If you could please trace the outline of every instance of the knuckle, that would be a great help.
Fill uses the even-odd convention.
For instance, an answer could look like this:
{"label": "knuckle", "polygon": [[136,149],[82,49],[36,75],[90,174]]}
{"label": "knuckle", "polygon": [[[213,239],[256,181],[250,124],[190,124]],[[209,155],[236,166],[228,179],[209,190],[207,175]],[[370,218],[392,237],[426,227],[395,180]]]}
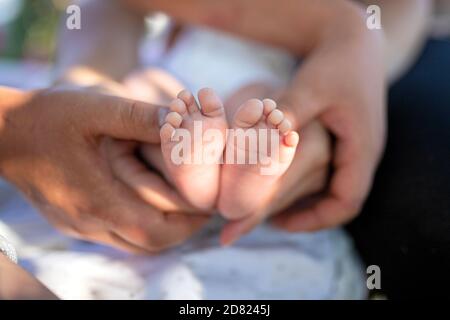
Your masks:
{"label": "knuckle", "polygon": [[103,229],[107,227],[112,224],[111,220],[112,220],[111,210],[99,201],[86,201],[81,204],[75,205],[72,215],[72,222],[71,226],[78,234],[85,235],[89,232],[95,229]]}
{"label": "knuckle", "polygon": [[159,131],[158,114],[158,108],[155,108],[138,101],[132,100],[126,100],[119,109],[120,110],[119,114],[122,125],[126,128],[130,130],[140,131],[141,130],[150,130],[156,127]]}
{"label": "knuckle", "polygon": [[123,126],[129,128],[134,127],[135,124],[139,123],[139,114],[137,104],[137,102],[130,100],[125,101],[127,102],[122,103],[119,107],[119,115],[121,122]]}
{"label": "knuckle", "polygon": [[89,219],[94,215],[99,213],[101,208],[100,206],[95,203],[91,201],[84,201],[80,204],[75,204],[74,207],[74,213],[73,215],[76,221],[85,221]]}

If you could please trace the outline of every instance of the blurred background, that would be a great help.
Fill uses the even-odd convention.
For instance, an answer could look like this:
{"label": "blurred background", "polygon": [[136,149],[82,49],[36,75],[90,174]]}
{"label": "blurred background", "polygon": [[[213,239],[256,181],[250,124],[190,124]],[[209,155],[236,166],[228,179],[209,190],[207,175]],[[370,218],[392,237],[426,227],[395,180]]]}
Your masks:
{"label": "blurred background", "polygon": [[0,58],[18,59],[29,58],[46,62],[51,61],[54,55],[55,45],[55,37],[58,24],[59,16],[69,4],[70,0],[0,0]]}
{"label": "blurred background", "polygon": [[44,86],[50,82],[50,66],[54,59],[55,55],[57,29],[60,15],[65,13],[65,9],[69,4],[71,0],[0,0],[0,85],[7,85],[17,87],[39,87]]}
{"label": "blurred background", "polygon": [[[51,65],[55,58],[58,25],[60,17],[64,17],[67,6],[75,1],[69,0],[0,0],[0,85],[5,85],[26,88],[42,87],[51,83]],[[430,29],[432,35],[439,37],[450,35],[450,0],[436,0],[436,14]]]}

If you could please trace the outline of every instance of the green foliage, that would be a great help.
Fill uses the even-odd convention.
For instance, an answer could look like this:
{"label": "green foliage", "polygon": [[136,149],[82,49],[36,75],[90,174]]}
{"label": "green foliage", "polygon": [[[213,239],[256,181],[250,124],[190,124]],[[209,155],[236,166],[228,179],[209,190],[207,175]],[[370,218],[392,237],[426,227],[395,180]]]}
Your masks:
{"label": "green foliage", "polygon": [[58,20],[60,12],[56,9],[51,0],[26,0],[20,13],[17,17],[7,28],[7,41],[5,50],[0,54],[4,57],[17,59],[20,58],[32,58],[50,61],[53,57],[55,49]]}

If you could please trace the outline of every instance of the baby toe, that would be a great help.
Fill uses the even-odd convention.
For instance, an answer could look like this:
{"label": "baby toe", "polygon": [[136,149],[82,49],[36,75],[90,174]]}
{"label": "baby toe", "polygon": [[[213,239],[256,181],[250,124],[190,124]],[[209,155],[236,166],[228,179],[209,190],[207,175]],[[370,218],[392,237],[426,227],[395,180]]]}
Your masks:
{"label": "baby toe", "polygon": [[202,88],[198,93],[198,98],[201,106],[201,110],[204,115],[210,117],[215,117],[220,116],[224,114],[223,106],[222,102],[212,89],[208,88]]}
{"label": "baby toe", "polygon": [[282,123],[279,123],[277,127],[280,132],[282,135],[286,135],[292,128],[290,121],[284,118],[281,122]]}
{"label": "baby toe", "polygon": [[161,142],[164,143],[169,142],[172,138],[175,132],[175,128],[169,123],[165,123],[161,128],[160,130],[160,134]]}
{"label": "baby toe", "polygon": [[263,104],[260,100],[256,99],[251,99],[246,102],[240,106],[234,117],[233,123],[235,127],[248,128],[256,125],[263,115],[263,108],[264,108]]}
{"label": "baby toe", "polygon": [[183,90],[178,94],[178,98],[182,100],[185,104],[189,113],[192,113],[199,112],[199,108],[192,93],[187,90]]}
{"label": "baby toe", "polygon": [[295,147],[298,145],[299,141],[299,135],[298,133],[294,131],[290,131],[284,138],[284,142],[287,146],[291,147]]}
{"label": "baby toe", "polygon": [[165,121],[165,122],[170,124],[171,125],[175,128],[181,127],[180,126],[181,124],[183,119],[181,115],[179,113],[175,112],[171,112],[166,116]]}
{"label": "baby toe", "polygon": [[275,101],[271,99],[265,99],[261,102],[263,102],[264,108],[264,115],[267,117],[271,112],[277,108],[277,105]]}
{"label": "baby toe", "polygon": [[272,126],[277,126],[281,124],[282,123],[284,119],[284,115],[283,112],[278,109],[274,109],[267,117],[267,121],[268,123],[274,125]]}
{"label": "baby toe", "polygon": [[169,107],[172,112],[180,113],[178,114],[183,115],[186,113],[187,109],[185,102],[182,99],[178,98],[172,101],[169,106]]}

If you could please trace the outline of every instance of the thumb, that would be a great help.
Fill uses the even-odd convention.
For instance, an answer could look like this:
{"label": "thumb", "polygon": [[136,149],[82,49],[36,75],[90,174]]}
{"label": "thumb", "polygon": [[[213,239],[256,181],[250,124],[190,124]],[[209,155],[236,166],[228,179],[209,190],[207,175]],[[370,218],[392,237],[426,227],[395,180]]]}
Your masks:
{"label": "thumb", "polygon": [[235,242],[240,238],[248,233],[254,229],[258,225],[262,223],[266,216],[265,214],[253,214],[248,217],[235,221],[231,221],[226,224],[222,230],[220,237],[220,241],[221,245],[226,246],[232,245]]}
{"label": "thumb", "polygon": [[158,143],[160,140],[159,128],[160,130],[160,114],[164,111],[165,107],[150,104],[139,101],[112,96],[88,93],[88,97],[85,100],[83,112],[81,112],[84,119],[89,119],[85,123],[87,131],[99,135],[106,135],[117,139],[130,140],[149,143]]}
{"label": "thumb", "polygon": [[277,100],[280,107],[284,114],[290,121],[295,130],[301,129],[313,120],[318,117],[323,110],[323,103],[319,99],[319,97],[310,90],[305,87],[299,90],[289,87],[285,90],[280,92]]}

